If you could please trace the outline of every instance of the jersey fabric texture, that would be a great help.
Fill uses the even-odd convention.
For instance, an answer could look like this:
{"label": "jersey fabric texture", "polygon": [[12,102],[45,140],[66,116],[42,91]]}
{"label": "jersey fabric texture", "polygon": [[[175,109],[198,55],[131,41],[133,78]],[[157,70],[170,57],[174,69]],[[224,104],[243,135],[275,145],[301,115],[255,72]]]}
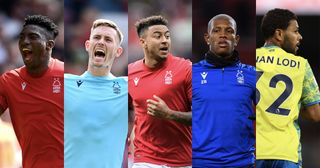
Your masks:
{"label": "jersey fabric texture", "polygon": [[286,160],[298,163],[299,157],[299,147],[300,131],[299,127],[296,123],[299,115],[300,106],[309,106],[320,102],[320,96],[317,84],[309,64],[306,59],[286,52],[281,48],[274,46],[267,46],[256,50],[257,84],[257,121],[256,125],[257,131],[257,159],[267,159]]}
{"label": "jersey fabric texture", "polygon": [[254,133],[254,122],[248,118],[254,117],[253,104],[255,97],[256,70],[253,66],[243,64],[238,61],[232,65],[227,66],[222,68],[218,68],[204,60],[192,66],[192,143],[192,148],[193,166],[198,167],[212,167],[216,168],[229,167],[243,167],[253,165],[255,160],[254,151],[255,138]]}
{"label": "jersey fabric texture", "polygon": [[181,58],[169,54],[162,66],[155,69],[150,69],[144,64],[144,60],[140,60],[129,65],[129,103],[133,105],[135,113],[135,135],[134,144],[135,148],[134,157],[134,162],[145,162],[159,165],[176,166],[191,166],[191,144],[192,140],[191,135],[191,127],[171,120],[161,119],[147,114],[147,99],[153,99],[153,95],[156,95],[162,99],[167,104],[169,108],[176,111],[187,112],[191,111],[191,62]]}
{"label": "jersey fabric texture", "polygon": [[63,96],[64,91],[63,86],[63,77],[64,65],[61,61],[51,58],[49,62],[49,68],[44,74],[39,77],[33,77],[28,74],[25,66],[8,72],[3,74],[0,79],[0,106],[5,109],[9,108],[12,122],[16,135],[22,150],[22,166],[25,168],[50,168],[63,167],[63,133],[64,129],[63,120]]}
{"label": "jersey fabric texture", "polygon": [[128,92],[127,77],[115,77],[111,75],[103,77],[92,76],[89,72],[86,72],[80,76],[68,74],[65,74],[65,130],[64,134],[65,138],[65,146],[64,150],[65,156],[65,168],[102,168],[121,167],[124,153],[128,129]]}

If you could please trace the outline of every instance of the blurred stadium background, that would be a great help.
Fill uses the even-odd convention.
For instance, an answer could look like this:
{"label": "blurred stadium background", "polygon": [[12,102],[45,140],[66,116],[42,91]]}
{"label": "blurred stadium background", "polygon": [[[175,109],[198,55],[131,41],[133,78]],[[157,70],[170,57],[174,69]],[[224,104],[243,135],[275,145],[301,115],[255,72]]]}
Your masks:
{"label": "blurred stadium background", "polygon": [[[256,6],[257,17],[256,19],[257,23],[256,27],[257,37],[257,47],[261,47],[264,43],[262,35],[260,29],[261,20],[264,14],[269,10],[275,8],[283,8],[288,9],[295,13],[298,17],[299,29],[303,39],[298,51],[298,55],[308,59],[319,86],[320,82],[320,17],[320,0],[267,0],[256,0]],[[314,123],[300,118],[299,121],[301,128],[301,137],[302,149],[303,167],[306,168],[320,168],[320,123]]]}

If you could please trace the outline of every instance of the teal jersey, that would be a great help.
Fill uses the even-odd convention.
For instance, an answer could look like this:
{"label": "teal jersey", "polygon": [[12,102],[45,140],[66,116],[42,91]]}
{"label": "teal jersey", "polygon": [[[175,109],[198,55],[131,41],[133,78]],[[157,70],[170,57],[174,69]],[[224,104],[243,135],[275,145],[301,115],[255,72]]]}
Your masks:
{"label": "teal jersey", "polygon": [[86,72],[80,76],[68,74],[65,74],[64,115],[64,168],[120,168],[122,164],[128,129],[128,88],[127,77],[113,77],[115,76],[99,77],[93,76],[88,72]]}

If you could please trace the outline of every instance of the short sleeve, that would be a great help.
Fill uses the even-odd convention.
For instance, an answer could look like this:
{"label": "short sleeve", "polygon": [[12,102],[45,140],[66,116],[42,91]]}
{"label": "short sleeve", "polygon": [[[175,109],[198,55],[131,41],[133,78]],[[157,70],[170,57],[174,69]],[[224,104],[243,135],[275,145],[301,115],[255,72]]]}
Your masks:
{"label": "short sleeve", "polygon": [[306,72],[303,83],[303,89],[302,93],[301,102],[303,106],[310,106],[314,104],[316,104],[320,102],[320,97],[319,88],[313,73],[311,68],[308,62],[306,64]]}

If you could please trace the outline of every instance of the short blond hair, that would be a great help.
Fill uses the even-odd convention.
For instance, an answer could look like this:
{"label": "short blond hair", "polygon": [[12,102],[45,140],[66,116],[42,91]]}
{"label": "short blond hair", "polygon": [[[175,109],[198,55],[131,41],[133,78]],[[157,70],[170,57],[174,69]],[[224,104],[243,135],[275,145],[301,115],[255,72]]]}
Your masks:
{"label": "short blond hair", "polygon": [[116,30],[117,34],[118,34],[119,40],[120,41],[119,44],[121,44],[123,40],[123,35],[118,26],[113,21],[105,19],[98,19],[94,21],[92,26],[91,31],[92,31],[96,28],[100,26],[105,26],[110,27]]}

